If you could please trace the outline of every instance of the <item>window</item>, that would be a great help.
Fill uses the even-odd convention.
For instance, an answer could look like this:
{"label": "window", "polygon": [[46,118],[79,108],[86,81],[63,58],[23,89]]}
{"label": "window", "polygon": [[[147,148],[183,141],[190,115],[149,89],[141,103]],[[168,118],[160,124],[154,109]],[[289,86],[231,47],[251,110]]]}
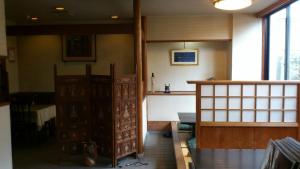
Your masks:
{"label": "window", "polygon": [[271,80],[300,80],[300,1],[296,1],[288,6],[272,14],[267,17],[268,29],[268,37],[267,46],[268,46],[267,57],[266,55],[268,61],[266,66],[269,72],[265,78]]}

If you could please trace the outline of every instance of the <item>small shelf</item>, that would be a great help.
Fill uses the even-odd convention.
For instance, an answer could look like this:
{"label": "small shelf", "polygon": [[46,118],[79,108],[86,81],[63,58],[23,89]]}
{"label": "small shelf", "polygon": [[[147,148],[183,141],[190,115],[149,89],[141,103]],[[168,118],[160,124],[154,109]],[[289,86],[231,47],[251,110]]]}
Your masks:
{"label": "small shelf", "polygon": [[196,94],[196,92],[194,91],[171,91],[170,93],[166,93],[163,91],[155,91],[154,93],[150,91],[148,91],[147,94],[149,96],[172,96],[176,95],[181,96],[188,95],[195,96]]}

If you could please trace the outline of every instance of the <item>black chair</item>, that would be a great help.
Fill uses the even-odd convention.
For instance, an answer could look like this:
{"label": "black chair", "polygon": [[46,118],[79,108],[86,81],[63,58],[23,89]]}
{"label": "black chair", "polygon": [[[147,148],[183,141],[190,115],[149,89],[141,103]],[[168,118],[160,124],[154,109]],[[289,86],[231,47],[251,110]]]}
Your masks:
{"label": "black chair", "polygon": [[31,103],[17,102],[11,102],[11,115],[12,141],[14,145],[31,144],[35,143],[36,139],[38,136],[37,130],[37,126],[33,120],[32,112],[30,111]]}

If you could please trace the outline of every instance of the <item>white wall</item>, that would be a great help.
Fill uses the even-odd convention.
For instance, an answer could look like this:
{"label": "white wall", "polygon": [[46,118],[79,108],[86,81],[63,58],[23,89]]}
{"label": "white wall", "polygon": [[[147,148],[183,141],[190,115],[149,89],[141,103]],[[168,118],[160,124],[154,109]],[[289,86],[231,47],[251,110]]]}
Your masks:
{"label": "white wall", "polygon": [[[195,91],[195,85],[189,85],[185,82],[188,80],[204,80],[211,77],[222,80],[229,78],[230,62],[230,41],[227,42],[189,42],[185,44],[186,48],[199,49],[199,66],[170,66],[170,51],[173,49],[183,49],[184,46],[183,42],[166,43],[151,43],[147,45],[148,79],[148,91],[151,90],[151,74],[155,73],[155,85],[154,90],[159,91],[164,91],[164,84],[171,84],[171,91]],[[228,15],[212,15],[190,16],[154,16],[148,17],[148,27],[147,40],[230,40],[232,36],[232,17],[229,13]],[[195,96],[159,96],[155,95],[147,97],[148,111],[148,121],[178,121],[177,112],[195,112]]]}
{"label": "white wall", "polygon": [[231,15],[199,15],[197,16],[152,16],[147,18],[148,24],[148,33],[147,31],[148,36],[147,39],[150,40],[197,40],[204,39],[208,40],[208,39],[212,40],[217,39],[231,39],[232,29],[232,19]]}
{"label": "white wall", "polygon": [[233,14],[233,25],[232,48],[232,80],[261,80],[262,64],[262,19],[258,18],[251,14]]}
{"label": "white wall", "polygon": [[195,112],[196,106],[195,96],[149,96],[147,97],[148,101],[148,121],[179,121],[177,113],[180,112]]}
{"label": "white wall", "polygon": [[1,130],[0,139],[0,168],[3,169],[12,169],[12,158],[11,139],[10,118],[10,114],[9,105],[5,105],[7,106],[0,106],[0,132]]}
{"label": "white wall", "polygon": [[0,56],[6,56],[7,54],[6,35],[6,31],[5,16],[5,9],[4,0],[0,0]]}
{"label": "white wall", "polygon": [[170,51],[173,49],[184,49],[184,42],[176,42],[172,43],[152,43],[148,44],[147,48],[148,54],[147,58],[148,68],[148,91],[152,90],[151,89],[151,74],[154,73],[155,77],[155,84],[154,91],[164,91],[164,85],[170,83],[172,91],[195,91],[195,85],[190,85],[185,82],[188,80],[204,80],[211,77],[215,77],[216,79],[223,80],[228,79],[228,74],[227,73],[230,68],[228,61],[228,47],[229,42],[186,42],[185,45],[186,48],[195,49],[199,49],[199,65],[193,66],[178,66],[170,65]]}

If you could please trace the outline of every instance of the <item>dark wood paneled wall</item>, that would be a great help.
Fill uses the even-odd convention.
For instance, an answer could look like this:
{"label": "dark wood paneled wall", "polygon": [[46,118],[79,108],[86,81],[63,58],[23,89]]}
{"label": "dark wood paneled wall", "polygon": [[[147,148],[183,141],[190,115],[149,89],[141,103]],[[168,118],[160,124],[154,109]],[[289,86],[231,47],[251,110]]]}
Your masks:
{"label": "dark wood paneled wall", "polygon": [[6,58],[1,56],[0,57],[0,102],[4,102],[8,101],[9,93],[8,76],[8,74],[6,70]]}
{"label": "dark wood paneled wall", "polygon": [[7,26],[6,31],[8,36],[29,35],[47,35],[68,34],[133,34],[133,25],[131,24],[78,24],[74,25],[41,25],[19,26]]}

